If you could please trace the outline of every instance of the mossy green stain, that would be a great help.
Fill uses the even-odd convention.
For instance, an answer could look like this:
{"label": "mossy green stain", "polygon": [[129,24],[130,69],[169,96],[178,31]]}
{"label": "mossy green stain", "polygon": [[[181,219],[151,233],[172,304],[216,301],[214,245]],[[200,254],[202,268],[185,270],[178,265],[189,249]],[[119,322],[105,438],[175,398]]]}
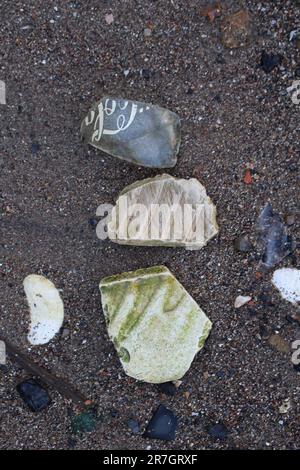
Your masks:
{"label": "mossy green stain", "polygon": [[119,359],[120,358],[123,362],[128,363],[130,362],[130,356],[129,352],[126,348],[122,347],[118,350]]}
{"label": "mossy green stain", "polygon": [[166,278],[165,280],[165,284],[167,284],[167,288],[164,300],[163,307],[163,311],[166,312],[170,312],[176,309],[185,296],[186,295],[184,290],[180,284],[178,283],[176,279],[170,276],[171,277]]}
{"label": "mossy green stain", "polygon": [[161,286],[161,281],[160,277],[154,277],[152,278],[144,278],[138,279],[131,283],[130,289],[130,293],[133,293],[134,297],[134,304],[132,308],[128,313],[119,330],[118,339],[119,343],[123,342],[132,330],[139,322],[144,316],[151,301],[157,290]]}
{"label": "mossy green stain", "polygon": [[191,308],[186,314],[186,316],[184,324],[183,324],[178,337],[178,342],[180,343],[185,342],[186,338],[193,330],[195,326],[195,320],[198,314],[199,314],[198,310],[198,306],[196,306]]}
{"label": "mossy green stain", "polygon": [[118,313],[127,295],[130,285],[130,281],[125,281],[124,283],[118,284],[112,284],[109,286],[103,286],[101,289],[105,296],[107,305],[109,305],[108,314],[108,319],[110,324],[114,320]]}

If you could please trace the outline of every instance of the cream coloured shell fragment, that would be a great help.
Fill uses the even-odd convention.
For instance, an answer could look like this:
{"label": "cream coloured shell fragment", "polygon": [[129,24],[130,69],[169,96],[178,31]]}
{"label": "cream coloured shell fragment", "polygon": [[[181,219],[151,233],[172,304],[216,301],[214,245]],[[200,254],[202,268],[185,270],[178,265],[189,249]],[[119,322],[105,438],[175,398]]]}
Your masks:
{"label": "cream coloured shell fragment", "polygon": [[30,330],[28,336],[28,341],[33,345],[39,345],[48,343],[61,328],[64,318],[64,309],[63,302],[58,291],[52,282],[44,277],[39,275],[31,274],[25,278],[23,284],[30,310],[30,320],[31,318]]}
{"label": "cream coloured shell fragment", "polygon": [[178,380],[187,372],[196,354],[203,346],[210,332],[212,323],[194,300],[165,266],[156,266],[151,268],[144,269],[105,278],[100,283],[101,299],[109,336],[114,344],[126,374],[139,380],[151,383],[160,383]]}
{"label": "cream coloured shell fragment", "polygon": [[165,246],[184,247],[190,250],[199,249],[206,245],[208,241],[218,233],[218,227],[216,219],[216,208],[207,194],[204,186],[196,178],[182,179],[163,174],[156,177],[138,181],[127,187],[121,192],[108,220],[108,235],[111,240],[119,244],[153,246]]}

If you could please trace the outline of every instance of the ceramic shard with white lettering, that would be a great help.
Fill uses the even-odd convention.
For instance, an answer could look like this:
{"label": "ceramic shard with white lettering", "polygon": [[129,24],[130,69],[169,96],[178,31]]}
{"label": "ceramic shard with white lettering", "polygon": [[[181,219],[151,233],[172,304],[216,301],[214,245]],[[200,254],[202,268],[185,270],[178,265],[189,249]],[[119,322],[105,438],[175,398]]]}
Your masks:
{"label": "ceramic shard with white lettering", "polygon": [[39,275],[32,274],[25,278],[23,283],[25,292],[30,309],[30,315],[31,321],[30,330],[28,336],[28,341],[34,345],[39,345],[48,343],[60,329],[62,325],[64,317],[64,307],[58,291],[52,282],[44,277]]}
{"label": "ceramic shard with white lettering", "polygon": [[212,327],[212,323],[194,300],[165,266],[156,266],[120,274],[102,279],[100,286],[102,305],[110,339],[112,340],[117,351],[126,374],[139,380],[151,383],[162,383],[180,379],[188,370],[197,352],[203,347]]}
{"label": "ceramic shard with white lettering", "polygon": [[175,166],[180,144],[180,119],[175,113],[155,105],[129,100],[105,97],[93,105],[88,114],[82,122],[81,127],[81,134],[84,141],[101,150],[111,155],[141,166],[157,168],[167,168]]}
{"label": "ceramic shard with white lettering", "polygon": [[209,240],[218,233],[218,226],[216,220],[216,208],[208,196],[204,187],[197,179],[181,179],[165,174],[156,177],[138,181],[124,189],[120,194],[116,204],[112,211],[107,225],[109,238],[113,241],[122,244],[152,246],[165,246],[184,247],[189,250],[198,249],[206,245]]}

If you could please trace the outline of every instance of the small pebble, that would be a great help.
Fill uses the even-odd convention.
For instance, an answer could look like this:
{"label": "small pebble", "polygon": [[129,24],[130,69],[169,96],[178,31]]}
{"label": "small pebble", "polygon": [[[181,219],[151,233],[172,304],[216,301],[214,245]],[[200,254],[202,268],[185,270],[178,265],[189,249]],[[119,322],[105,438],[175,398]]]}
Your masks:
{"label": "small pebble", "polygon": [[153,416],[150,421],[142,437],[164,440],[175,440],[175,433],[177,426],[178,422],[177,418],[172,411],[168,409],[163,405],[159,405]]}
{"label": "small pebble", "polygon": [[244,296],[241,295],[237,296],[234,303],[234,307],[237,309],[250,302],[251,301],[251,297],[249,296]]}
{"label": "small pebble", "polygon": [[90,226],[93,228],[94,228],[96,227],[98,223],[97,219],[93,218],[90,218],[89,221]]}
{"label": "small pebble", "polygon": [[211,437],[222,440],[226,439],[229,433],[228,428],[227,430],[226,426],[221,423],[217,423],[217,424],[211,426],[208,431]]}
{"label": "small pebble", "polygon": [[141,69],[140,72],[140,76],[145,79],[147,80],[150,79],[150,78],[152,74],[150,70],[148,69]]}
{"label": "small pebble", "polygon": [[277,66],[279,66],[282,60],[281,56],[272,54],[268,54],[267,52],[263,51],[262,53],[261,60],[260,64],[265,73],[269,73],[274,70]]}
{"label": "small pebble", "polygon": [[66,328],[64,328],[61,335],[62,338],[67,338],[70,334],[70,329]]}
{"label": "small pebble", "polygon": [[273,347],[278,351],[285,354],[289,354],[290,352],[290,346],[288,342],[278,334],[274,334],[270,336],[269,340],[269,344]]}
{"label": "small pebble", "polygon": [[280,407],[279,408],[279,413],[284,414],[285,414],[289,411],[292,406],[291,404],[291,400],[288,398],[284,400],[283,401]]}
{"label": "small pebble", "polygon": [[33,142],[31,145],[31,151],[34,155],[35,154],[40,150],[40,146],[37,142]]}
{"label": "small pebble", "polygon": [[287,214],[285,217],[285,221],[288,226],[292,226],[295,222],[295,214]]}
{"label": "small pebble", "polygon": [[18,384],[16,388],[21,397],[24,401],[29,407],[32,411],[37,412],[41,411],[47,407],[51,402],[49,395],[46,389],[41,386],[35,379],[30,379]]}
{"label": "small pebble", "polygon": [[111,417],[116,418],[118,415],[118,411],[113,409],[111,409],[110,412]]}
{"label": "small pebble", "polygon": [[109,25],[113,23],[114,21],[114,17],[112,13],[108,13],[110,14],[106,14],[105,17],[105,22]]}
{"label": "small pebble", "polygon": [[91,432],[95,429],[97,422],[97,418],[96,414],[92,411],[85,411],[77,415],[74,415],[72,419],[71,426],[73,433],[78,434],[86,432]]}
{"label": "small pebble", "polygon": [[236,251],[245,252],[250,252],[253,248],[253,247],[247,236],[240,236],[234,240],[234,247]]}
{"label": "small pebble", "polygon": [[129,419],[127,423],[127,424],[129,428],[132,432],[132,433],[137,434],[139,434],[140,430],[140,426],[138,422],[132,419]]}

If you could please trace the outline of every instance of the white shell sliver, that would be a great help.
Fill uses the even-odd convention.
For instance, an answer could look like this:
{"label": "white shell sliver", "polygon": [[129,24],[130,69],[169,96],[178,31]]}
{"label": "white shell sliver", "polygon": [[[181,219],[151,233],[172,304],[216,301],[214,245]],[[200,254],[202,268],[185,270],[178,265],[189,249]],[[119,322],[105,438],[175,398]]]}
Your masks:
{"label": "white shell sliver", "polygon": [[25,278],[23,284],[30,310],[30,315],[31,321],[30,330],[28,336],[28,341],[33,345],[47,344],[61,328],[64,318],[64,308],[62,300],[57,289],[51,281],[39,275],[31,274]]}
{"label": "white shell sliver", "polygon": [[275,271],[273,275],[272,282],[279,291],[284,299],[294,304],[300,301],[300,270],[293,268],[283,268]]}

